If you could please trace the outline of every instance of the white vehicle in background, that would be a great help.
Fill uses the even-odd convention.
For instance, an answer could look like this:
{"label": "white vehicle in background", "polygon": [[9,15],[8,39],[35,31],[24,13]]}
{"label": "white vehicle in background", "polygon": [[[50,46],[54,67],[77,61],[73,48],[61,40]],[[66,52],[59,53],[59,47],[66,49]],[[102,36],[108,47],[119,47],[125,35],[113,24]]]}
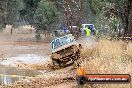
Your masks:
{"label": "white vehicle in background", "polygon": [[[95,33],[95,29],[93,24],[82,24],[81,31],[81,35],[84,36],[85,34],[85,29],[86,27],[90,28],[92,34],[94,35]],[[66,30],[59,30],[57,31],[61,34],[70,34],[70,30],[69,32],[68,28],[64,29]],[[70,29],[71,27],[74,32],[77,28],[77,26],[69,26]]]}
{"label": "white vehicle in background", "polygon": [[95,29],[93,24],[82,24],[82,28],[80,29],[85,30],[86,26],[87,27],[89,28],[90,26],[91,30],[94,30]]}
{"label": "white vehicle in background", "polygon": [[[85,35],[85,29],[86,27],[90,28],[92,34],[95,34],[95,29],[93,24],[82,24],[81,29],[82,35]],[[72,27],[73,31],[74,30],[78,27],[76,26],[71,26],[70,25],[70,29]]]}
{"label": "white vehicle in background", "polygon": [[95,29],[93,24],[82,24],[82,26],[81,31],[83,36],[85,33],[85,29],[86,27],[90,28],[92,34],[94,35],[95,33]]}

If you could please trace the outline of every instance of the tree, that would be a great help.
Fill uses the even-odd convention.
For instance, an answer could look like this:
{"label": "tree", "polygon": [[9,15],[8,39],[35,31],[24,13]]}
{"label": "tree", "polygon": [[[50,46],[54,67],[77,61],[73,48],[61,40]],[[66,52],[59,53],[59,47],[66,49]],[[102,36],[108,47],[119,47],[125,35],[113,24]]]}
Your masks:
{"label": "tree", "polygon": [[37,7],[38,9],[38,3],[42,0],[23,0],[24,6],[25,4],[24,9],[23,9],[19,12],[22,14],[20,14],[22,19],[23,19],[28,22],[29,22],[30,25],[33,25],[34,23],[34,17]]}
{"label": "tree", "polygon": [[[109,21],[110,24],[109,24],[107,25],[111,27],[110,30],[117,30],[121,31],[120,30],[122,27],[124,30],[124,36],[126,36],[130,33],[129,32],[131,33],[131,29],[129,29],[130,22],[132,18],[131,16],[132,12],[132,0],[89,0],[88,3],[89,1],[90,8],[92,12],[95,16],[96,19],[94,20],[97,20],[101,14],[108,19],[106,20]],[[121,25],[120,28],[120,29],[116,29],[118,28],[117,26],[119,25],[116,25],[115,22],[119,24]],[[110,19],[112,18],[117,19],[118,22],[116,22],[117,21]],[[109,25],[111,24],[115,24],[114,25]],[[107,30],[109,29],[104,29]],[[101,23],[100,25],[102,25]],[[102,18],[103,20],[103,17]]]}
{"label": "tree", "polygon": [[[12,25],[15,21],[16,23],[17,18],[18,20],[18,16],[19,14],[18,13],[20,5],[21,0],[1,0],[0,3],[0,14],[1,12],[0,19],[0,23],[4,29],[6,26],[6,24],[11,24]],[[12,33],[12,30],[11,31]]]}
{"label": "tree", "polygon": [[7,17],[6,21],[7,19],[7,24],[13,25],[11,29],[11,35],[13,31],[13,29],[17,21],[18,19],[19,21],[19,11],[21,8],[21,6],[22,0],[8,0],[7,7]]}
{"label": "tree", "polygon": [[[58,12],[56,8],[57,7],[55,7],[53,2],[50,2],[45,0],[41,0],[38,5],[38,9],[37,7],[35,14],[35,18],[34,21],[35,19],[35,24],[34,25],[36,28],[36,32],[39,34],[40,31],[45,31],[46,30],[51,31],[50,29],[57,23],[59,19],[58,20],[59,15],[58,17]],[[52,29],[53,32],[54,29]]]}
{"label": "tree", "polygon": [[4,27],[5,29],[7,18],[7,5],[8,1],[6,0],[1,0],[0,3],[0,15],[1,13],[0,18],[0,23],[1,27]]}
{"label": "tree", "polygon": [[[129,23],[132,18],[130,18],[130,16],[132,11],[132,0],[120,0],[119,2],[118,0],[115,0],[116,11],[118,12],[118,15],[120,18],[122,20],[123,26],[124,27],[124,36],[127,36],[129,34],[129,30],[131,30],[132,31],[131,29],[129,29]],[[122,1],[122,2],[121,2]],[[132,32],[131,33],[132,33]]]}
{"label": "tree", "polygon": [[40,0],[9,0],[7,6],[8,4],[8,12],[7,17],[8,15],[7,20],[8,24],[9,24],[13,25],[11,29],[11,35],[13,30],[13,29],[16,25],[17,27],[17,23],[18,21],[22,21],[25,22],[23,21],[30,23],[28,24],[33,25],[34,21],[34,15],[36,10],[38,6],[38,2],[40,2]]}
{"label": "tree", "polygon": [[72,27],[69,26],[75,25],[78,26],[77,30],[78,28],[77,32],[78,31],[76,35],[75,35],[76,37],[77,38],[78,38],[80,34],[81,20],[83,16],[82,15],[83,6],[82,5],[83,3],[82,2],[84,1],[80,0],[60,0],[62,1],[58,0],[56,2],[57,7],[59,7],[63,8],[62,14],[63,13],[64,13],[66,21],[68,28],[71,33],[71,34],[75,34],[75,33],[73,29],[72,31]]}

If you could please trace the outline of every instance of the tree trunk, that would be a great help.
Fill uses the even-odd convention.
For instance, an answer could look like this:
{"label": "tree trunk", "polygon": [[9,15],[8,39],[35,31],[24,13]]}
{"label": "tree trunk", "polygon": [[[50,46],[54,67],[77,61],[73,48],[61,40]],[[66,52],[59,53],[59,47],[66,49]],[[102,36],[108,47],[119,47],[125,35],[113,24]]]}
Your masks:
{"label": "tree trunk", "polygon": [[72,26],[72,19],[71,18],[72,14],[71,14],[69,9],[70,7],[69,8],[70,3],[69,5],[69,0],[66,0],[66,15],[67,25],[69,30],[72,35],[73,33],[72,27],[69,26]]}
{"label": "tree trunk", "polygon": [[[82,2],[84,1],[81,0],[64,0],[65,4],[64,5],[65,13],[67,25],[70,32],[70,33],[74,35],[74,33],[75,29],[74,31],[72,27],[74,23],[75,24],[77,25],[74,25],[79,27],[79,29],[77,34],[79,37],[80,33],[80,26],[81,28],[80,24],[81,26],[82,11]],[[78,12],[76,9],[76,6],[74,5],[79,4]],[[78,1],[78,3],[76,2]]]}
{"label": "tree trunk", "polygon": [[11,33],[12,35],[13,31],[13,28],[12,26],[10,34]]}
{"label": "tree trunk", "polygon": [[6,21],[7,15],[7,0],[4,0],[3,3],[3,12],[2,21],[3,19],[2,26],[4,28],[6,28],[7,19]]}
{"label": "tree trunk", "polygon": [[125,7],[124,11],[124,15],[125,19],[124,17],[125,21],[125,23],[124,30],[125,28],[124,32],[124,36],[125,38],[128,34],[128,30],[129,26],[128,28],[129,24],[129,17],[132,6],[132,1],[130,0],[128,0],[127,5]]}

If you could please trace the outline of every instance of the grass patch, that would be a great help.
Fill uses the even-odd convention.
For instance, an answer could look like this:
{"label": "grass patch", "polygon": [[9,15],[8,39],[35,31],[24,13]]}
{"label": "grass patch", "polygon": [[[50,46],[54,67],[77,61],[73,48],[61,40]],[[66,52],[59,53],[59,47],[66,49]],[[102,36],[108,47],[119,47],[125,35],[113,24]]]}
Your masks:
{"label": "grass patch", "polygon": [[[114,41],[104,40],[100,40],[100,41],[94,48],[90,49],[91,48],[86,48],[82,51],[81,56],[82,65],[86,70],[88,74],[128,74],[132,75],[132,42],[127,43],[127,44],[122,41]],[[94,88],[125,88],[131,88],[132,84],[132,83],[128,84],[108,84],[100,85],[102,84],[97,84],[91,87]]]}

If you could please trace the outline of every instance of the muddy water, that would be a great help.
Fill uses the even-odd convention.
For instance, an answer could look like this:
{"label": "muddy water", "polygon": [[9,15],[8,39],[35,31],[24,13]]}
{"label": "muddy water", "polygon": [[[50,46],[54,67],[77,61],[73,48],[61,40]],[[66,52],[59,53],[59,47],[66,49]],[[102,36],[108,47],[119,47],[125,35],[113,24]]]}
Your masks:
{"label": "muddy water", "polygon": [[[37,42],[21,42],[5,41],[1,41],[1,38],[0,41],[0,63],[2,64],[0,64],[0,85],[7,85],[11,83],[15,83],[13,82],[18,81],[28,77],[33,77],[37,75],[40,75],[41,73],[37,71],[31,70],[18,70],[18,69],[14,67],[10,67],[7,62],[15,62],[10,58],[15,57],[16,57],[15,60],[20,60],[18,61],[22,60],[22,61],[26,59],[28,60],[25,62],[30,63],[31,61],[35,61],[37,60],[38,62],[37,55],[41,55],[38,57],[40,58],[46,55],[49,55],[50,44],[49,43]],[[3,63],[7,63],[5,64],[8,65],[8,66],[6,66],[2,65]],[[6,62],[4,61],[6,60],[8,61]],[[25,55],[26,53],[26,57]],[[2,61],[1,59],[2,57]],[[10,59],[8,60],[6,59]],[[35,60],[32,60],[33,59]]]}
{"label": "muddy water", "polygon": [[23,54],[38,54],[43,56],[48,55],[50,55],[50,51],[51,53],[50,48],[50,44],[49,43],[37,42],[1,42],[0,40],[0,56],[2,52],[3,54],[4,59],[6,57],[12,57],[17,56]]}
{"label": "muddy water", "polygon": [[[40,58],[41,58],[45,60],[46,56],[51,54],[50,51],[50,45],[51,39],[49,38],[43,40],[38,42],[36,39],[32,38],[32,34],[17,34],[13,33],[12,35],[8,34],[11,33],[7,31],[0,33],[0,63],[0,85],[7,85],[16,81],[21,80],[28,77],[32,77],[36,75],[40,75],[41,73],[37,71],[31,70],[18,70],[17,68],[13,67],[9,67],[8,63],[10,62],[11,64],[10,66],[12,66],[12,64],[11,62],[16,62],[12,60],[27,62],[26,63],[32,64],[31,62],[36,63],[38,60],[38,56],[41,62],[42,62]],[[13,66],[15,66],[14,63],[13,64]],[[11,59],[14,58],[13,60]],[[3,66],[6,65],[8,66]],[[25,55],[26,53],[26,57]],[[44,56],[45,58],[43,58]],[[27,58],[27,61],[26,60]],[[8,62],[5,62],[6,61]],[[1,65],[2,64],[4,65]]]}
{"label": "muddy water", "polygon": [[42,73],[39,72],[34,70],[29,70],[19,69],[19,70],[14,67],[12,67],[0,65],[0,85],[7,85],[11,83],[15,83],[13,82],[21,80],[25,78],[34,77],[34,76],[42,74]]}

